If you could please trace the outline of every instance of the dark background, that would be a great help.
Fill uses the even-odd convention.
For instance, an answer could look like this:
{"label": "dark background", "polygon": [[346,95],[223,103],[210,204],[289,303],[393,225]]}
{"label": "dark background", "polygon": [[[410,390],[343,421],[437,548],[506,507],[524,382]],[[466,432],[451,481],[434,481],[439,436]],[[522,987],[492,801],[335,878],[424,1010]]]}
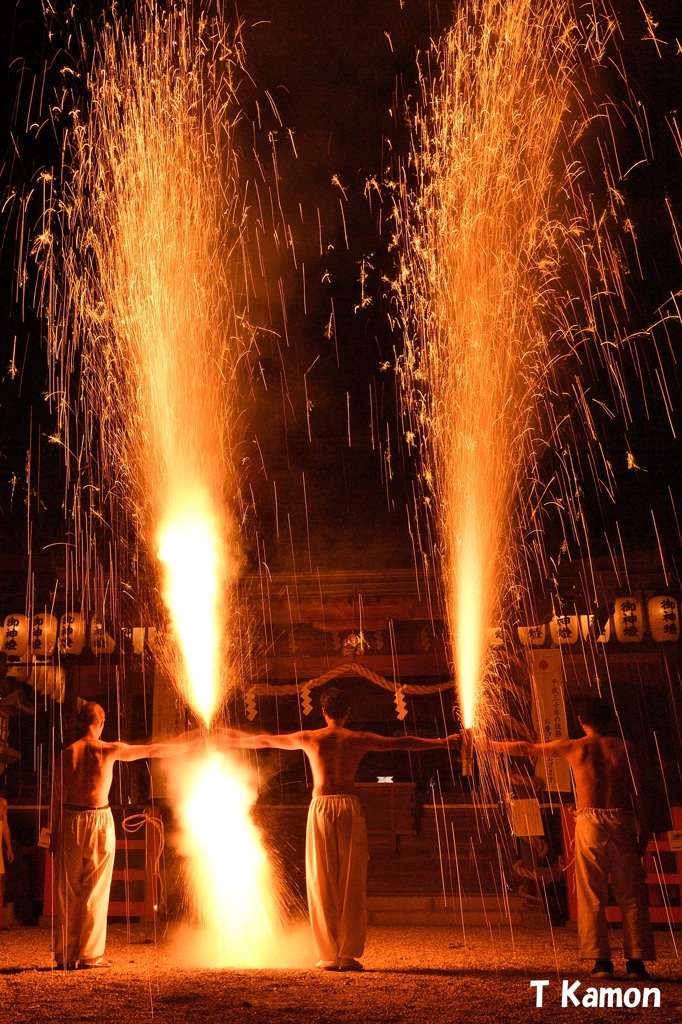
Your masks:
{"label": "dark background", "polygon": [[[453,5],[419,0],[316,2],[245,0],[239,6],[248,75],[239,87],[243,113],[240,130],[243,182],[258,176],[252,153],[254,140],[265,172],[258,185],[267,202],[275,195],[272,153],[278,158],[280,202],[261,235],[268,277],[261,278],[256,264],[249,313],[260,330],[258,373],[268,386],[256,390],[251,414],[253,479],[258,527],[270,568],[283,571],[407,567],[413,563],[407,508],[414,473],[397,430],[393,370],[379,368],[392,360],[401,340],[390,328],[391,305],[383,279],[394,272],[384,205],[365,196],[367,180],[381,180],[407,148],[407,132],[396,113],[415,91],[417,55],[449,22]],[[59,133],[49,116],[61,62],[73,60],[76,25],[89,37],[108,3],[78,2],[76,16],[45,19],[36,0],[7,0],[0,13],[0,93],[4,98],[0,136],[4,202],[0,259],[0,553],[58,557],[66,528],[60,451],[47,441],[54,427],[46,401],[46,358],[32,279],[17,290],[21,248],[39,223],[41,205],[37,176],[43,167],[60,169]],[[681,165],[669,123],[679,105],[682,76],[678,41],[682,16],[668,0],[648,3],[658,44],[648,38],[643,13],[636,0],[614,4],[623,31],[618,48],[592,85],[597,100],[610,98],[624,113],[613,121],[624,170],[641,158],[641,145],[627,107],[643,102],[651,141],[651,157],[618,182],[638,239],[639,266],[631,260],[626,330],[634,334],[658,320],[658,311],[680,287],[680,260],[665,200],[682,217]],[[607,385],[586,361],[578,368],[592,403],[600,440],[617,480],[615,503],[589,475],[589,442],[575,434],[591,555],[605,554],[621,540],[626,552],[656,546],[652,509],[666,551],[681,545],[674,507],[680,502],[679,383],[680,323],[673,320],[656,336],[672,405],[671,423],[661,399],[651,338],[642,338],[625,361],[633,423],[602,414],[599,400],[607,397]],[[544,521],[547,552],[554,559],[563,538],[561,524],[548,510]],[[369,272],[363,289],[372,302],[361,307],[363,261]],[[603,200],[603,184],[595,170],[595,204]],[[570,555],[586,554],[587,547],[575,542]],[[627,470],[628,451],[642,468]],[[273,115],[267,95],[274,99],[281,123]],[[289,225],[293,245],[286,245],[284,225]],[[333,313],[331,338],[324,336]]]}

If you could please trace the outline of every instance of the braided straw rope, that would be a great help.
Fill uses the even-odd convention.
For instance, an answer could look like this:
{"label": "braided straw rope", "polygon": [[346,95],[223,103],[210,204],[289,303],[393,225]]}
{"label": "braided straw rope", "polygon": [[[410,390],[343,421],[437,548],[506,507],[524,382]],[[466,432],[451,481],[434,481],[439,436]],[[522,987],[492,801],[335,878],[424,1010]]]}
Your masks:
{"label": "braided straw rope", "polygon": [[[278,696],[298,695],[304,687],[312,689],[323,685],[331,680],[344,675],[356,674],[384,689],[393,692],[398,688],[398,684],[380,675],[368,668],[356,662],[351,662],[338,665],[321,675],[302,684],[289,684],[275,685],[268,683],[257,683],[250,689],[259,695]],[[410,684],[401,686],[404,695],[421,695],[434,693],[454,687],[454,681],[449,681],[444,683],[425,685]]]}

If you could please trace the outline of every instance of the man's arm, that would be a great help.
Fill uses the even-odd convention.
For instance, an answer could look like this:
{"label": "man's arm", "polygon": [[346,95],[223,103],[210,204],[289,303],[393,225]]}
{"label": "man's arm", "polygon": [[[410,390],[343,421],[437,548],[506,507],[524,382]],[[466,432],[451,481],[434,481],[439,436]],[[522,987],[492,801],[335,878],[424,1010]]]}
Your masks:
{"label": "man's arm", "polygon": [[265,732],[257,733],[251,733],[233,728],[224,728],[215,733],[216,737],[223,741],[221,744],[224,749],[228,750],[232,748],[251,749],[260,749],[267,748],[291,750],[304,749],[307,733],[303,731],[285,734],[273,734]]}
{"label": "man's arm", "polygon": [[7,855],[7,862],[12,863],[14,859],[14,855],[11,843],[11,835],[9,825],[7,812],[8,808],[7,802],[3,797],[0,801],[0,812],[3,816],[2,838],[4,839]]}
{"label": "man's arm", "polygon": [[460,744],[460,734],[454,734],[440,739],[434,738],[428,738],[409,735],[404,735],[396,737],[386,737],[372,733],[359,733],[358,736],[362,738],[367,745],[366,750],[379,752],[389,750],[416,751],[434,749],[441,749]]}
{"label": "man's arm", "polygon": [[[181,736],[169,741],[159,742],[129,744],[122,742],[115,742],[106,744],[107,752],[117,760],[128,762],[146,758],[166,758],[189,753],[198,742],[193,733]],[[187,738],[191,734],[193,738]]]}
{"label": "man's arm", "polygon": [[565,739],[559,739],[547,742],[541,742],[535,743],[523,740],[507,741],[495,741],[486,739],[483,745],[495,751],[509,754],[513,756],[544,757],[560,756],[567,758],[571,750],[572,741]]}

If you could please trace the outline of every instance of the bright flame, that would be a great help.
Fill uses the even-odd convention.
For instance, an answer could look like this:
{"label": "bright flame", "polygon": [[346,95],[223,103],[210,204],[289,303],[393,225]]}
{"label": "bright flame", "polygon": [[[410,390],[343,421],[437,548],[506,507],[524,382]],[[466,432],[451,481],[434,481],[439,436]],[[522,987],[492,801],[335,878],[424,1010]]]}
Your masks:
{"label": "bright flame", "polygon": [[201,928],[199,940],[202,964],[213,967],[253,967],[272,966],[281,962],[278,951],[279,930],[276,882],[258,830],[251,820],[250,810],[258,794],[244,769],[237,763],[217,752],[208,752],[202,759],[182,769],[184,775],[179,790],[177,810],[183,830],[179,848],[188,858],[190,878]]}
{"label": "bright flame", "polygon": [[219,658],[218,639],[220,635],[219,604],[221,591],[219,579],[219,537],[213,517],[206,511],[188,505],[168,519],[160,528],[158,557],[165,565],[164,599],[169,609],[174,633],[180,647],[186,672],[185,690],[187,700],[209,726],[216,710],[219,697]]}

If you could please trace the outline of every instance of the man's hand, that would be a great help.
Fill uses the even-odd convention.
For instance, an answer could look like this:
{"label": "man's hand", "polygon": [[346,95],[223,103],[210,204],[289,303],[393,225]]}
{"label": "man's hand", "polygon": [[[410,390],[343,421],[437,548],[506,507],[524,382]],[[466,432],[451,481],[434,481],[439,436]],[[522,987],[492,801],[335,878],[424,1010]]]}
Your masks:
{"label": "man's hand", "polygon": [[6,848],[7,850],[7,862],[11,864],[14,860],[14,854],[11,843],[8,843]]}

